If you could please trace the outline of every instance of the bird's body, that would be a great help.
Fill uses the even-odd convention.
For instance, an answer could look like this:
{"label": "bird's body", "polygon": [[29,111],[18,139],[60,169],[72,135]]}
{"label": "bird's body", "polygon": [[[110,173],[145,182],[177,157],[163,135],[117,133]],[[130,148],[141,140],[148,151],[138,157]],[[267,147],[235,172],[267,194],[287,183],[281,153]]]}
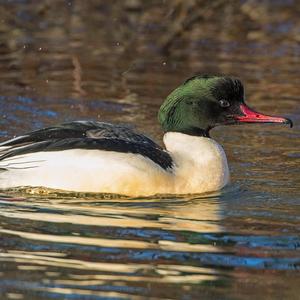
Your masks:
{"label": "bird's body", "polygon": [[195,76],[185,82],[169,95],[159,110],[159,120],[165,132],[164,139],[165,149],[147,137],[127,127],[102,122],[78,121],[41,129],[7,141],[0,144],[0,189],[25,186],[44,187],[72,191],[122,194],[134,196],[145,196],[157,194],[178,194],[201,193],[219,190],[229,182],[229,174],[226,156],[221,146],[209,136],[209,130],[218,125],[227,125],[241,123],[284,123],[293,124],[288,119],[263,115],[252,110],[244,104],[244,90],[240,81],[226,77],[206,76]]}
{"label": "bird's body", "polygon": [[[222,147],[212,139],[204,137],[192,136],[175,132],[167,132],[164,137],[165,150],[158,145],[150,142],[147,137],[137,133],[125,127],[114,127],[115,131],[123,132],[106,134],[104,129],[114,125],[100,122],[72,122],[58,128],[52,128],[52,134],[56,131],[55,138],[45,141],[37,141],[37,137],[41,132],[31,134],[31,138],[28,136],[20,137],[14,142],[6,142],[4,146],[0,147],[0,188],[6,188],[20,186],[37,186],[82,192],[91,192],[114,193],[138,196],[139,195],[200,193],[217,190],[223,187],[229,181],[229,175],[226,157]],[[87,138],[88,130],[95,132],[97,128],[102,130],[101,135]],[[74,128],[73,135],[82,135],[79,139],[70,137],[71,132],[65,133],[66,129]],[[80,127],[81,134],[74,129]],[[64,136],[58,134],[59,129]],[[109,150],[107,144],[111,144]]]}

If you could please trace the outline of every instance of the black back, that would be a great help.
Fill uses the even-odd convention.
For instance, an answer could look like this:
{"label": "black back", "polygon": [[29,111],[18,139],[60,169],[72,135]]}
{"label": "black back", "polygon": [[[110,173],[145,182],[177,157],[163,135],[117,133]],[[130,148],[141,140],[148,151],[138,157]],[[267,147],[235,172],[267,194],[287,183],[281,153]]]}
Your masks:
{"label": "black back", "polygon": [[171,156],[157,144],[149,138],[136,132],[131,128],[124,126],[101,122],[83,121],[75,121],[41,129],[7,141],[0,143],[0,147],[4,146],[8,147],[0,152],[0,160],[19,155],[44,151],[60,151],[74,149],[95,149],[118,152],[139,154],[150,159],[164,169],[172,168],[173,162]]}

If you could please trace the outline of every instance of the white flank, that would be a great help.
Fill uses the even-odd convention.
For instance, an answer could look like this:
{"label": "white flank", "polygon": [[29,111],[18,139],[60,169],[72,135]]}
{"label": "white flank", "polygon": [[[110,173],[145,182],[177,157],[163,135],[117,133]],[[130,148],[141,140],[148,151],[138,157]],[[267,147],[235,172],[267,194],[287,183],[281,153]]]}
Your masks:
{"label": "white flank", "polygon": [[179,133],[168,132],[164,137],[164,142],[174,161],[175,165],[172,170],[165,170],[151,160],[138,154],[116,152],[110,151],[78,149],[48,152],[39,152],[12,157],[0,161],[0,167],[9,170],[0,172],[0,188],[6,188],[24,186],[38,186],[73,191],[88,192],[114,193],[135,196],[144,196],[169,193],[174,194],[199,193],[218,190],[227,184],[229,180],[229,175],[226,157],[222,147],[213,140],[208,138],[191,136]]}

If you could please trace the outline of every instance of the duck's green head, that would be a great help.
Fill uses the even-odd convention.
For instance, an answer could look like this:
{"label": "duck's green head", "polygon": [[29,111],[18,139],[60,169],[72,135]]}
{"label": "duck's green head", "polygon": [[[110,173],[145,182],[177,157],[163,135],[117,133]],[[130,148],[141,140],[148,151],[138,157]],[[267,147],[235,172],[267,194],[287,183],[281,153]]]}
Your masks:
{"label": "duck's green head", "polygon": [[158,116],[159,121],[164,131],[180,132],[192,135],[198,135],[209,136],[209,130],[218,125],[225,125],[245,123],[283,123],[292,125],[291,120],[285,118],[268,116],[256,112],[248,107],[245,103],[244,89],[240,80],[234,78],[219,76],[199,76],[198,75],[190,78],[172,92],[166,99],[160,108]]}

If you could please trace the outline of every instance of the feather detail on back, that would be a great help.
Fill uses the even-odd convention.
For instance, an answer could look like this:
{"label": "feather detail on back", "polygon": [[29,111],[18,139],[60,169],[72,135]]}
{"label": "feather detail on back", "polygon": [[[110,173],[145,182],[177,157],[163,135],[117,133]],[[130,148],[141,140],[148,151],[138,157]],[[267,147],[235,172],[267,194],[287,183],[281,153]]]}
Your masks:
{"label": "feather detail on back", "polygon": [[0,168],[5,169],[5,162],[9,158],[26,154],[41,152],[58,151],[77,149],[96,150],[100,150],[127,153],[139,154],[148,158],[165,170],[172,167],[172,157],[158,145],[149,138],[141,134],[137,133],[132,129],[128,127],[101,122],[81,121],[76,121],[42,129],[24,135],[7,141],[0,144]]}

